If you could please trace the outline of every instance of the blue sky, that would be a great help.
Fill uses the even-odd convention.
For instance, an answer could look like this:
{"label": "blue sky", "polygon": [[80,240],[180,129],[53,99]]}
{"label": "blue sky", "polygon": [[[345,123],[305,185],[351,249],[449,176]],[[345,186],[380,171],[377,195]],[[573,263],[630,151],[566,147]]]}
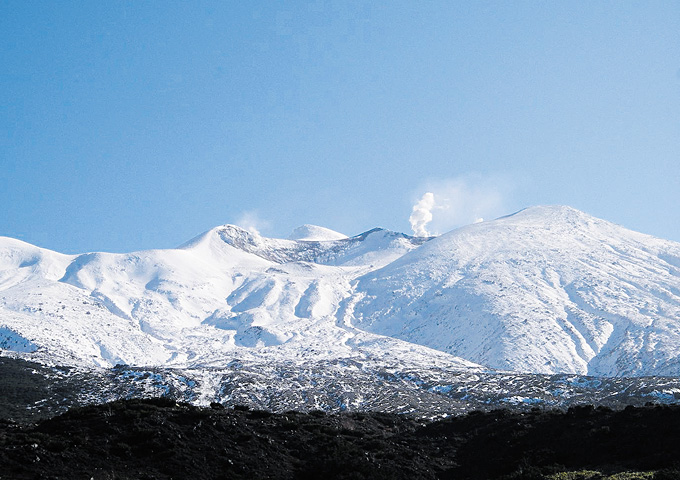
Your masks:
{"label": "blue sky", "polygon": [[0,6],[0,234],[63,252],[120,251],[173,247],[214,226],[228,222],[257,227],[264,235],[283,237],[304,222],[322,225],[352,235],[377,226],[410,233],[410,209],[427,190],[433,192],[437,203],[429,230],[440,233],[480,217],[488,219],[535,204],[566,204],[642,232],[680,242],[680,2],[395,2],[89,2],[3,1]]}

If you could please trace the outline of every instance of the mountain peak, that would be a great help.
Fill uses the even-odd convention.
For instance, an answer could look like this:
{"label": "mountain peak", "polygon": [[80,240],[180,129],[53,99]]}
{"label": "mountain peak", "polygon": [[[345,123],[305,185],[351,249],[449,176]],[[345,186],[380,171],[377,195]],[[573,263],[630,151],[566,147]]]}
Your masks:
{"label": "mountain peak", "polygon": [[330,229],[323,227],[309,224],[305,224],[293,230],[293,232],[289,235],[288,239],[298,241],[328,241],[339,240],[348,238],[346,235]]}
{"label": "mountain peak", "polygon": [[551,218],[568,219],[585,219],[590,218],[594,219],[596,218],[582,211],[572,207],[564,205],[538,205],[524,208],[514,213],[500,218],[521,217]]}
{"label": "mountain peak", "polygon": [[676,329],[679,316],[680,293],[680,245],[636,232],[566,206],[536,206],[493,221],[467,226],[447,233],[404,255],[394,262],[359,279],[356,289],[364,294],[354,306],[354,325],[358,328],[438,349],[493,368],[540,373],[575,373],[610,376],[621,375],[677,374],[677,346],[680,342]]}
{"label": "mountain peak", "polygon": [[376,228],[350,238],[322,227],[304,224],[287,239],[268,238],[234,225],[217,226],[177,249],[114,254],[61,255],[0,237],[0,331],[0,345],[17,346],[17,339],[39,347],[35,354],[99,365],[120,363],[190,365],[209,361],[217,365],[237,355],[259,360],[261,350],[280,359],[300,358],[319,346],[319,355],[381,355],[406,345],[399,361],[411,362],[413,349],[439,350],[443,358],[460,358],[489,368],[534,373],[575,373],[597,375],[677,375],[680,371],[678,322],[680,318],[680,244],[640,234],[566,206],[537,206],[491,221],[465,226],[431,239]]}

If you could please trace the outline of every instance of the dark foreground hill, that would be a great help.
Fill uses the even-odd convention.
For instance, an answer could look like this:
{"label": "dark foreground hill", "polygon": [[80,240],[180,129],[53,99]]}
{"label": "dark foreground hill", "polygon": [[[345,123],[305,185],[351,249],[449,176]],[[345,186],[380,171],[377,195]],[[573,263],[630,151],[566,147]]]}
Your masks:
{"label": "dark foreground hill", "polygon": [[478,412],[428,423],[404,416],[375,413],[355,413],[328,415],[321,412],[275,414],[243,408],[225,409],[219,404],[205,410],[168,399],[120,401],[77,409],[30,426],[0,420],[0,479],[182,479],[186,478],[217,479],[388,479],[603,478],[594,472],[556,476],[556,472],[590,470],[610,474],[623,471],[650,472],[644,476],[626,478],[680,479],[680,440],[680,407],[651,406],[613,411],[607,408],[575,407],[565,411],[534,411],[520,414],[507,411]]}

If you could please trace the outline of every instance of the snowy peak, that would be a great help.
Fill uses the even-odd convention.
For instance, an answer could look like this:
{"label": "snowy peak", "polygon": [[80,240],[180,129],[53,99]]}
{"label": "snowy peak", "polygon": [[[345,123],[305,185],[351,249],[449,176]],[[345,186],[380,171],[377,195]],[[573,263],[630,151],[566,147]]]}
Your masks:
{"label": "snowy peak", "polygon": [[[374,332],[429,346],[495,368],[544,373],[566,372],[611,375],[669,374],[679,369],[677,355],[680,350],[680,272],[675,264],[680,257],[680,244],[633,232],[568,207],[533,207],[494,221],[470,225],[434,239],[383,268],[361,277],[357,288],[359,299],[354,310],[356,325]],[[395,292],[390,298],[385,292]]]}
{"label": "snowy peak", "polygon": [[568,223],[575,224],[582,223],[605,222],[586,213],[569,206],[561,205],[539,205],[522,209],[512,214],[495,219],[500,221],[515,220],[522,222],[533,222],[539,225],[544,226],[554,223]]}
{"label": "snowy peak", "polygon": [[315,225],[305,224],[293,230],[293,232],[289,235],[288,239],[298,241],[328,241],[339,240],[349,238],[343,234],[324,227],[317,226]]}
{"label": "snowy peak", "polygon": [[529,208],[505,217],[460,228],[435,238],[421,238],[377,228],[349,238],[322,227],[303,225],[291,239],[268,238],[233,225],[223,225],[207,231],[177,249],[143,251],[126,254],[92,253],[72,257],[0,237],[0,348],[29,353],[34,358],[91,365],[220,365],[236,356],[257,361],[300,359],[313,354],[330,360],[343,357],[398,358],[400,362],[424,365],[434,358],[459,366],[469,362],[490,368],[536,373],[584,373],[596,375],[680,375],[680,244],[637,233],[568,207],[545,206]]}

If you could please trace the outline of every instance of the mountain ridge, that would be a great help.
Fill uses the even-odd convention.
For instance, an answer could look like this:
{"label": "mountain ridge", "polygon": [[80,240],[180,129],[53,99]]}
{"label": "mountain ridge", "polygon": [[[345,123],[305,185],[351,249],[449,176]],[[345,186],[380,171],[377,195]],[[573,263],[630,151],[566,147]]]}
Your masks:
{"label": "mountain ridge", "polygon": [[[572,373],[611,376],[680,374],[676,352],[680,351],[680,244],[632,231],[568,207],[540,205],[491,221],[465,226],[437,237],[416,237],[377,228],[352,237],[311,240],[270,239],[233,225],[216,226],[175,249],[142,251],[120,254],[92,252],[80,255],[64,255],[4,237],[0,239],[0,345],[34,345],[36,350],[21,355],[71,364],[110,366],[115,364],[179,366],[218,365],[236,357],[274,361],[308,358],[361,358],[370,363],[393,356],[400,362],[427,365],[430,358],[454,368],[481,368],[531,373]],[[341,234],[307,224],[307,231],[333,237]]]}

